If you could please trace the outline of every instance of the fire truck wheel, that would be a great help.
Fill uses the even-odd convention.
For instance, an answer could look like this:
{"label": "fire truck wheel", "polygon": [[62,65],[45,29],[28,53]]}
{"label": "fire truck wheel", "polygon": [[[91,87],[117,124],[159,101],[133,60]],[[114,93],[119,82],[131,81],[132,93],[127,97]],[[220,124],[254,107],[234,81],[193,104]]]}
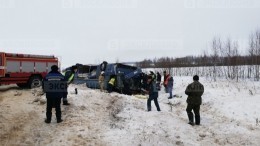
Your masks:
{"label": "fire truck wheel", "polygon": [[29,87],[32,88],[36,88],[42,86],[42,81],[40,77],[38,76],[32,76],[29,81]]}

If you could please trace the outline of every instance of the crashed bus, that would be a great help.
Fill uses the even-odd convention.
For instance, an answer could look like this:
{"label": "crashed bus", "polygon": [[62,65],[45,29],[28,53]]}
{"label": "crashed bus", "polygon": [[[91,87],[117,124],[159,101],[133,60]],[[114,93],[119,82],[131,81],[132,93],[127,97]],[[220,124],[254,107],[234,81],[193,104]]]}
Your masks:
{"label": "crashed bus", "polygon": [[[112,76],[115,76],[116,78],[114,89],[117,92],[130,95],[133,94],[140,93],[141,91],[143,80],[143,74],[141,68],[120,63],[107,63],[105,60],[104,62],[98,65],[87,65],[77,64],[78,69],[77,76],[77,77],[74,82],[77,84],[85,83],[88,88],[96,89],[100,89],[100,87],[98,79],[102,71],[104,72],[104,89],[107,90],[107,85],[109,81]],[[69,69],[68,67],[66,70]]]}

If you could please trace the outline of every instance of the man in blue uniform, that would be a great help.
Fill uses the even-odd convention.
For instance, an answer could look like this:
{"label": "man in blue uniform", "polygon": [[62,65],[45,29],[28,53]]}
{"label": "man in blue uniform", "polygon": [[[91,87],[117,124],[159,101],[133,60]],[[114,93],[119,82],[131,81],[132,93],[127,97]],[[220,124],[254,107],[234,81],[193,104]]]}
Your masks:
{"label": "man in blue uniform", "polygon": [[67,85],[65,81],[64,76],[58,71],[58,67],[57,65],[53,65],[51,68],[51,72],[49,72],[46,76],[43,81],[43,89],[46,94],[47,101],[46,114],[46,118],[45,123],[49,123],[51,122],[52,112],[52,108],[55,107],[56,111],[57,124],[63,121],[61,118],[61,109],[60,105],[61,103],[61,99],[63,95],[64,90],[65,90]]}

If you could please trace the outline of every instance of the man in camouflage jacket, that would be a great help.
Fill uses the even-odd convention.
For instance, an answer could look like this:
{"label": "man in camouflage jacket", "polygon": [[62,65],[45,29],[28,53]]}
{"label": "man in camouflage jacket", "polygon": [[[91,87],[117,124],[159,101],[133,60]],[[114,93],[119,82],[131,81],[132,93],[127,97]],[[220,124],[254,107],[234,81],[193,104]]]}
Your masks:
{"label": "man in camouflage jacket", "polygon": [[188,116],[190,125],[194,125],[194,116],[192,112],[192,109],[195,115],[195,123],[196,125],[200,125],[200,106],[202,102],[202,98],[201,97],[204,92],[204,86],[199,82],[199,78],[196,74],[193,78],[194,82],[188,85],[185,91],[185,94],[188,95],[187,102],[188,104],[186,109]]}

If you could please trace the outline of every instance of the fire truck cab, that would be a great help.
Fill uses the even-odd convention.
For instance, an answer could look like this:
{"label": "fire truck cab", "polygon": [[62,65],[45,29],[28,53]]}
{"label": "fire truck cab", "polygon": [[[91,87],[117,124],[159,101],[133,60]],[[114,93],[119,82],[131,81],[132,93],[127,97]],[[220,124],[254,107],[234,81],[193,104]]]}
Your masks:
{"label": "fire truck cab", "polygon": [[21,54],[8,53],[0,52],[0,85],[7,84],[16,84],[20,87],[30,87],[28,88],[40,87],[42,84],[42,80],[47,74],[51,69],[52,64],[53,65],[58,65],[58,60],[59,59],[54,56],[41,55]]}

